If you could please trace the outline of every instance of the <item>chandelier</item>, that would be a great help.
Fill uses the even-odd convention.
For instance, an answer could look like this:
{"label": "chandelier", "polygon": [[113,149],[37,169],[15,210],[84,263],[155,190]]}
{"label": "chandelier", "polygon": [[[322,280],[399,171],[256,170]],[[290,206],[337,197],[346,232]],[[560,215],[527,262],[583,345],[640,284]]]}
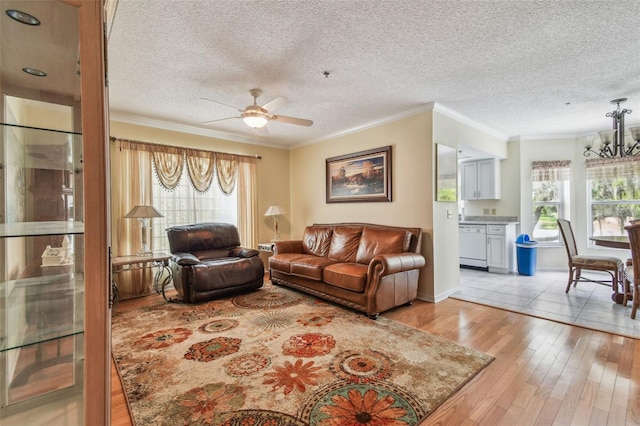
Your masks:
{"label": "chandelier", "polygon": [[594,154],[602,158],[628,157],[640,155],[640,126],[634,127],[629,129],[630,135],[625,135],[624,118],[624,114],[629,114],[633,111],[626,109],[620,109],[620,104],[625,102],[628,98],[620,98],[609,101],[617,106],[615,110],[606,114],[607,117],[612,117],[613,121],[613,129],[599,132],[601,142],[599,146],[597,142],[593,144],[589,142],[585,146],[584,156],[588,157]]}

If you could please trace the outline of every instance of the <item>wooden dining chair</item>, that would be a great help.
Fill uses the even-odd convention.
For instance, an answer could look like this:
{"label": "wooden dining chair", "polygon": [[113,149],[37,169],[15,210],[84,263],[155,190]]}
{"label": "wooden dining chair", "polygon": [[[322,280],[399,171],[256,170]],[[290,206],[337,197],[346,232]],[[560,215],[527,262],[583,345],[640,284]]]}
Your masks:
{"label": "wooden dining chair", "polygon": [[624,303],[625,307],[630,296],[632,299],[632,305],[631,318],[635,319],[637,309],[640,304],[640,226],[640,221],[633,221],[630,225],[625,228],[629,236],[629,241],[631,252],[631,262],[627,262],[627,267],[625,271],[625,298]]}
{"label": "wooden dining chair", "polygon": [[[568,257],[569,271],[569,278],[565,293],[568,293],[572,283],[576,286],[577,282],[582,281],[586,281],[604,284],[611,284],[614,292],[614,297],[619,293],[618,286],[623,284],[624,268],[624,264],[622,260],[616,257],[592,255],[579,255],[576,244],[570,221],[563,219],[558,219],[557,221],[564,243]],[[611,280],[598,280],[582,277],[582,270],[606,272],[611,276]],[[618,303],[622,302],[621,299]]]}

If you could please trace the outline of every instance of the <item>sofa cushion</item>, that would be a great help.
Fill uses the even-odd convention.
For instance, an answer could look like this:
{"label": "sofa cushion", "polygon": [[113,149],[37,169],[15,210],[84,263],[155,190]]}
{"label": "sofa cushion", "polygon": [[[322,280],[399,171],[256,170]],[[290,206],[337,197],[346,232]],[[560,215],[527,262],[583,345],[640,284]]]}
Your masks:
{"label": "sofa cushion", "polygon": [[259,252],[258,250],[239,247],[237,247],[230,250],[229,251],[229,256],[234,257],[240,257],[245,258],[259,256]]}
{"label": "sofa cushion", "polygon": [[238,231],[234,224],[212,222],[210,223],[204,223],[188,225],[178,225],[167,228],[166,230],[169,241],[171,253],[205,251],[215,249],[229,249],[235,247],[240,246],[240,240]]}
{"label": "sofa cushion", "polygon": [[378,254],[402,253],[405,245],[407,232],[403,230],[387,230],[365,227],[360,238],[355,262],[368,265],[373,257]]}
{"label": "sofa cushion", "polygon": [[199,264],[192,266],[193,272],[193,281],[191,284],[191,290],[195,292],[203,292],[241,286],[261,280],[264,274],[264,268],[261,260],[255,257],[251,258],[237,258],[230,257],[223,259],[208,260]]}
{"label": "sofa cushion", "polygon": [[275,254],[269,258],[269,268],[275,270],[288,274],[291,274],[291,268],[292,262],[296,260],[301,259],[308,257],[316,257],[312,255],[307,255],[300,253],[282,253],[280,254]]}
{"label": "sofa cushion", "polygon": [[360,238],[362,231],[362,227],[341,226],[339,227],[335,227],[333,231],[330,249],[328,254],[328,258],[342,262],[354,262],[356,258],[356,254],[358,247]]}
{"label": "sofa cushion", "polygon": [[359,292],[363,292],[366,286],[368,266],[356,263],[336,263],[326,266],[323,270],[323,281],[328,284],[351,291]]}
{"label": "sofa cushion", "polygon": [[291,273],[297,275],[314,280],[321,281],[323,276],[323,267],[336,263],[336,261],[324,257],[314,256],[295,260],[291,262]]}
{"label": "sofa cushion", "polygon": [[202,261],[205,260],[225,258],[230,256],[230,249],[210,249],[208,250],[198,250],[190,252],[195,256]]}
{"label": "sofa cushion", "polygon": [[185,266],[193,265],[201,263],[200,262],[200,260],[194,255],[190,253],[179,253],[175,255],[174,255],[173,259],[178,265]]}
{"label": "sofa cushion", "polygon": [[318,256],[327,257],[332,237],[332,228],[326,227],[322,227],[306,226],[302,240],[303,252],[307,254],[313,254]]}

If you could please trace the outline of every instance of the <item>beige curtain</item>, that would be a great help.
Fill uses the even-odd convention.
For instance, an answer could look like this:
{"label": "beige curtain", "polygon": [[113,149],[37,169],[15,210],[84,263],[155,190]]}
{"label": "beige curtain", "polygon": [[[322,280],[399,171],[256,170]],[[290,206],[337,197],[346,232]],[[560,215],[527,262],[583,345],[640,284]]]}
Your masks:
{"label": "beige curtain", "polygon": [[[117,211],[112,209],[114,216],[119,218],[118,239],[121,243],[118,247],[118,255],[135,253],[141,244],[139,229],[134,230],[131,226],[140,226],[136,223],[132,224],[132,219],[121,218],[136,204],[151,204],[151,189],[152,167],[162,185],[169,190],[173,189],[179,182],[183,167],[186,161],[190,181],[196,191],[205,192],[210,188],[215,168],[221,191],[230,195],[235,188],[238,192],[238,228],[242,244],[246,247],[255,247],[257,243],[258,228],[257,195],[257,157],[183,148],[137,141],[133,141],[111,137],[112,142],[116,142],[120,156],[119,185],[113,185],[120,188],[122,194],[130,194],[113,201],[123,205]],[[139,187],[132,182],[141,182]]]}
{"label": "beige curtain", "polygon": [[153,161],[155,173],[163,187],[168,190],[172,190],[179,184],[183,169],[184,161],[184,154],[182,149],[168,147],[162,151],[156,151],[152,152]]}
{"label": "beige curtain", "polygon": [[532,182],[555,181],[569,181],[571,178],[570,160],[556,160],[554,161],[535,161],[531,163],[532,175]]}
{"label": "beige curtain", "polygon": [[244,247],[257,247],[258,231],[258,215],[257,208],[258,204],[257,195],[257,165],[255,159],[249,159],[249,161],[240,163],[238,170],[238,183],[237,187],[238,209],[238,228],[240,235],[241,242]]}
{"label": "beige curtain", "polygon": [[586,179],[591,180],[616,179],[632,178],[640,176],[640,161],[633,157],[629,158],[623,157],[622,158],[612,159],[594,159],[586,161]]}
{"label": "beige curtain", "polygon": [[222,192],[228,195],[232,193],[236,183],[238,172],[238,156],[227,154],[222,154],[218,153],[216,156],[216,168],[219,185]]}
{"label": "beige curtain", "polygon": [[203,193],[208,191],[212,182],[213,178],[215,162],[215,155],[213,152],[189,149],[186,149],[186,158],[188,175],[193,188],[198,192]]}
{"label": "beige curtain", "polygon": [[[115,153],[118,157],[119,170],[116,170],[114,186],[118,188],[118,197],[111,200],[113,217],[111,222],[115,221],[117,240],[112,242],[113,253],[114,257],[133,255],[137,252],[141,245],[141,233],[140,224],[137,219],[123,218],[135,205],[152,205],[152,175],[150,153],[145,150],[140,150],[136,143],[125,141],[118,141]],[[121,272],[115,275],[121,299],[125,299],[149,294],[153,277],[151,268],[135,271]]]}

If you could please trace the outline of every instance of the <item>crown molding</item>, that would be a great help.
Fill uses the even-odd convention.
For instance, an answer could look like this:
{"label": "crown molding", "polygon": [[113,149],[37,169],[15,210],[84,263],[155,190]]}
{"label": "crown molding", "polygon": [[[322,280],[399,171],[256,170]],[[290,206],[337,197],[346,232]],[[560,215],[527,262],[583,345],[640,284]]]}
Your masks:
{"label": "crown molding", "polygon": [[[598,131],[605,130],[601,128],[593,128],[595,129],[573,133],[547,134],[532,134],[526,135],[512,136],[508,141],[519,141],[542,140],[567,139],[576,139],[584,137],[598,137]],[[640,122],[625,123],[625,128],[628,129],[632,127],[640,126]]]}
{"label": "crown molding", "polygon": [[292,145],[291,148],[296,148],[308,145],[310,145],[326,141],[351,134],[392,122],[396,121],[422,113],[434,110],[434,101],[408,110],[378,119],[344,130],[325,136]]}
{"label": "crown molding", "polygon": [[594,134],[584,134],[566,133],[564,134],[536,134],[515,136],[509,138],[509,142],[515,142],[520,141],[520,142],[536,140],[540,141],[545,140],[571,139],[579,138],[579,137],[592,135]]}
{"label": "crown molding", "polygon": [[110,119],[117,121],[149,127],[185,133],[250,144],[270,147],[280,149],[289,150],[330,140],[396,121],[427,112],[436,112],[483,132],[506,141],[529,139],[530,137],[519,136],[510,138],[506,135],[437,103],[430,102],[414,108],[371,121],[322,137],[288,145],[277,144],[265,141],[257,141],[250,137],[246,137],[208,129],[177,123],[154,119],[146,117],[122,113],[118,111],[110,111]]}
{"label": "crown molding", "polygon": [[506,141],[510,138],[502,133],[494,129],[479,122],[469,118],[463,115],[440,104],[435,104],[433,110],[459,122],[495,137]]}
{"label": "crown molding", "polygon": [[109,111],[109,119],[115,121],[148,127],[208,137],[224,140],[274,148],[288,150],[288,146],[272,143],[262,140],[258,141],[251,137],[246,137],[213,130],[205,129],[199,127],[144,117],[135,115],[122,113],[117,111]]}

